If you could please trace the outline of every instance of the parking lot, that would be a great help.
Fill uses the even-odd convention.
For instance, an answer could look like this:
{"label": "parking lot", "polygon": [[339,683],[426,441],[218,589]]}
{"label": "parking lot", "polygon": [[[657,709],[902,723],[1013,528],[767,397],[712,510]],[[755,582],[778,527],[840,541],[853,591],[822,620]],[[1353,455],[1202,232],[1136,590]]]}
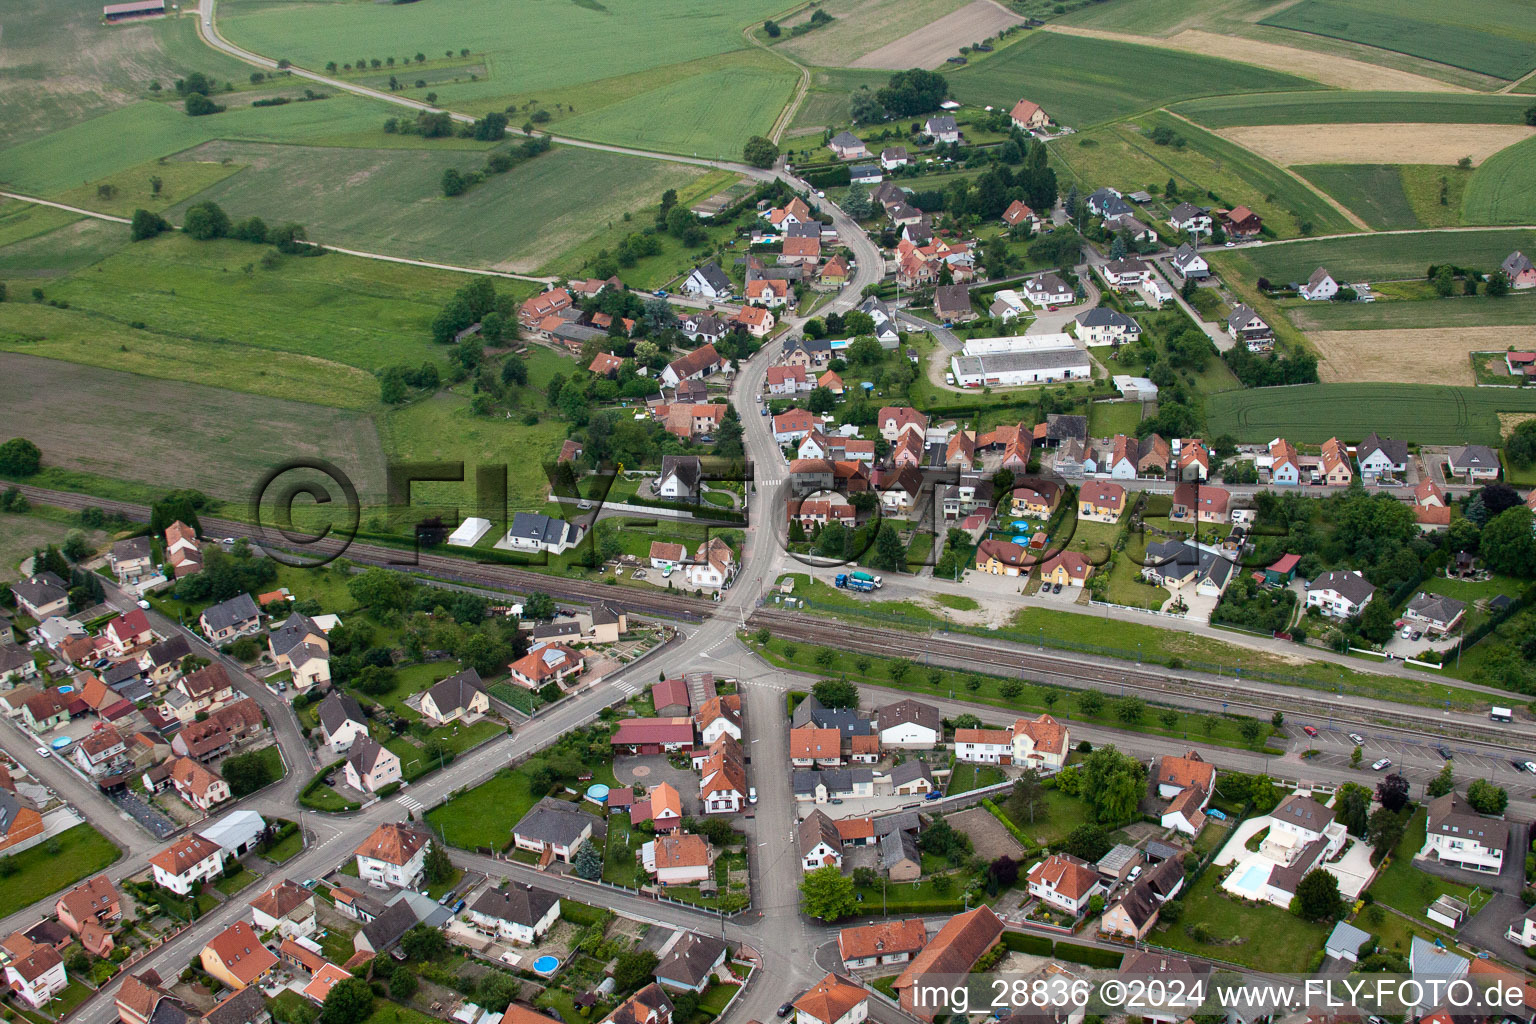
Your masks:
{"label": "parking lot", "polygon": [[[1443,745],[1452,756],[1453,770],[1459,782],[1482,777],[1508,789],[1512,798],[1536,798],[1536,776],[1516,766],[1512,759],[1484,752],[1473,745],[1449,739],[1417,741],[1396,733],[1374,732],[1364,728],[1349,729],[1323,722],[1298,719],[1286,722],[1286,731],[1299,742],[1320,752],[1308,762],[1348,768],[1355,743],[1349,734],[1354,731],[1363,739],[1361,769],[1370,773],[1372,764],[1382,758],[1391,759],[1391,766],[1381,770],[1399,772],[1416,785],[1422,785],[1437,775],[1445,760],[1436,747]],[[1305,735],[1304,728],[1309,725],[1317,730],[1317,736]]]}

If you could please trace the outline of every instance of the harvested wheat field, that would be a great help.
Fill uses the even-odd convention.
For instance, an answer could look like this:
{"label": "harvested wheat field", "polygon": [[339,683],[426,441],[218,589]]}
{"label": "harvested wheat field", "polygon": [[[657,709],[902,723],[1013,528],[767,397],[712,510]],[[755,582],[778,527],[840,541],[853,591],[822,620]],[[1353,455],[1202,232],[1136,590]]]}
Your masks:
{"label": "harvested wheat field", "polygon": [[1330,54],[1196,29],[1187,29],[1164,38],[1062,25],[1047,25],[1043,30],[1167,48],[1222,58],[1295,75],[1342,89],[1427,92],[1453,91],[1464,92],[1469,90],[1427,77]]}
{"label": "harvested wheat field", "polygon": [[[822,67],[842,67],[870,52],[902,38],[966,6],[970,0],[824,0],[818,8],[835,18],[832,23],[795,37],[785,38],[774,44],[774,49],[783,51],[805,64]],[[779,22],[787,32],[810,17],[811,7]]]}
{"label": "harvested wheat field", "polygon": [[957,56],[960,48],[989,37],[1009,26],[1021,23],[1024,19],[991,0],[974,0],[965,6],[927,25],[850,62],[849,66],[858,68],[903,69],[918,67],[933,69],[942,65],[951,57]]}
{"label": "harvested wheat field", "polygon": [[1481,124],[1424,124],[1416,123],[1256,125],[1219,129],[1218,134],[1281,165],[1330,164],[1432,164],[1455,165],[1462,157],[1470,157],[1474,166],[1501,150],[1536,134],[1536,126]]}
{"label": "harvested wheat field", "polygon": [[1529,343],[1530,328],[1510,326],[1364,331],[1315,331],[1306,335],[1320,357],[1319,376],[1323,382],[1389,382],[1418,384],[1475,385],[1470,356],[1472,352],[1499,351]]}

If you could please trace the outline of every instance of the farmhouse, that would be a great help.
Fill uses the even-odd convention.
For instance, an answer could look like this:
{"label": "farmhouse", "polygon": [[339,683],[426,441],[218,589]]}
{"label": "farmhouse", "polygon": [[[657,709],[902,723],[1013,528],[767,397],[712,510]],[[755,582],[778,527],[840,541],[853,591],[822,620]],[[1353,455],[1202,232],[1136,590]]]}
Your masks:
{"label": "farmhouse", "polygon": [[1050,118],[1042,108],[1036,103],[1027,99],[1020,99],[1013,107],[1010,112],[1010,121],[1020,129],[1028,132],[1047,127],[1050,122]]}
{"label": "farmhouse", "polygon": [[1536,266],[1522,251],[1516,250],[1507,257],[1501,265],[1501,269],[1509,281],[1511,287],[1517,289],[1536,288]]}
{"label": "farmhouse", "polygon": [[1298,288],[1298,293],[1303,299],[1311,301],[1325,301],[1334,298],[1339,290],[1338,284],[1325,268],[1319,266],[1304,284]]}
{"label": "farmhouse", "polygon": [[976,963],[1003,936],[1004,924],[988,906],[983,905],[973,910],[951,917],[921,952],[910,963],[894,984],[902,1009],[926,1021],[932,1021],[941,1011],[938,1006],[925,1005],[917,990],[919,981],[925,975],[966,975]]}

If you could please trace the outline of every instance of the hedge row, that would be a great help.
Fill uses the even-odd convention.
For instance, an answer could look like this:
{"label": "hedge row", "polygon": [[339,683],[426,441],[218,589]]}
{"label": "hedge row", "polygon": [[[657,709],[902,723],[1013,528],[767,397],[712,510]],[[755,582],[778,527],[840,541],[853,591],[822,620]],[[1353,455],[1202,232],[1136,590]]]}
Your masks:
{"label": "hedge row", "polygon": [[1015,931],[1004,931],[1000,941],[1007,950],[1041,956],[1049,956],[1098,968],[1114,968],[1120,966],[1123,951],[1081,945],[1062,941],[1054,941],[1049,936]]}

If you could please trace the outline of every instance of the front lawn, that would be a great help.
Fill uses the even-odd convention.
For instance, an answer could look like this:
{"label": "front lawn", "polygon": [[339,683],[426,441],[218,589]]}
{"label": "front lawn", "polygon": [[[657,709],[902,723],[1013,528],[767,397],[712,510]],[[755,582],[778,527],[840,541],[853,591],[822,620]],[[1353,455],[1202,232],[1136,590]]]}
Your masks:
{"label": "front lawn", "polygon": [[227,896],[232,896],[258,880],[258,876],[249,869],[243,867],[236,875],[221,877],[214,887]]}
{"label": "front lawn", "polygon": [[517,769],[504,769],[486,782],[455,797],[429,813],[428,821],[439,830],[448,844],[465,849],[484,847],[501,850],[510,842],[512,826],[531,808],[538,798],[532,791],[528,777]]}
{"label": "front lawn", "polygon": [[279,864],[284,863],[303,850],[304,844],[303,836],[301,831],[296,831],[277,842],[261,853],[262,857],[270,862]]}
{"label": "front lawn", "polygon": [[1455,882],[1419,870],[1412,857],[1424,846],[1427,830],[1427,810],[1421,807],[1416,810],[1408,824],[1402,839],[1392,853],[1390,863],[1380,872],[1369,890],[1376,900],[1417,920],[1425,920],[1428,907],[1442,894],[1469,902],[1474,915],[1491,896],[1487,887]]}
{"label": "front lawn", "polygon": [[647,880],[637,858],[639,848],[649,837],[642,833],[634,833],[629,815],[625,813],[613,812],[608,817],[608,828],[604,852],[603,881],[633,888],[640,888]]}
{"label": "front lawn", "polygon": [[1006,776],[999,767],[988,765],[979,765],[971,763],[958,763],[954,766],[948,785],[947,795],[957,795],[1005,781]]}
{"label": "front lawn", "polygon": [[121,857],[119,849],[88,824],[79,824],[40,844],[3,859],[13,870],[0,877],[0,916],[5,916],[32,904],[45,896],[70,887],[85,878],[100,872]]}
{"label": "front lawn", "polygon": [[1218,881],[1224,872],[1212,867],[1183,896],[1184,914],[1178,923],[1157,926],[1149,938],[1152,943],[1216,959],[1230,961],[1270,971],[1298,973],[1306,970],[1314,952],[1322,947],[1330,926],[1303,920],[1276,906],[1240,900],[1218,889]]}

